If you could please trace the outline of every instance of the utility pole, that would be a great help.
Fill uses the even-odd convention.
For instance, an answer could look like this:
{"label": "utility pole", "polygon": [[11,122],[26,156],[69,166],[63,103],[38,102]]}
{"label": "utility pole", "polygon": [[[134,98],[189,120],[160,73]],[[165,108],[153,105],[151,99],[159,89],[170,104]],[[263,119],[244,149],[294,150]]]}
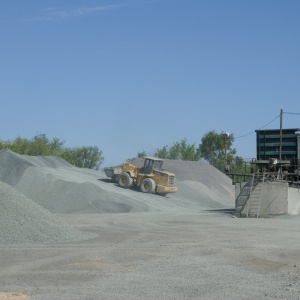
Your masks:
{"label": "utility pole", "polygon": [[281,163],[282,157],[282,119],[283,111],[281,108],[280,115],[280,148],[279,159]]}
{"label": "utility pole", "polygon": [[282,119],[283,111],[281,108],[280,113],[280,145],[279,150],[280,148],[279,153],[279,165],[280,177],[281,179],[282,173]]}
{"label": "utility pole", "polygon": [[227,164],[227,143],[228,137],[231,135],[227,132],[222,132],[222,133],[224,137],[224,148],[225,152],[224,159],[224,167],[225,173],[228,173],[229,172],[229,168]]}
{"label": "utility pole", "polygon": [[225,157],[224,155],[225,161],[225,173],[227,169],[227,134],[224,134],[224,138],[225,150]]}

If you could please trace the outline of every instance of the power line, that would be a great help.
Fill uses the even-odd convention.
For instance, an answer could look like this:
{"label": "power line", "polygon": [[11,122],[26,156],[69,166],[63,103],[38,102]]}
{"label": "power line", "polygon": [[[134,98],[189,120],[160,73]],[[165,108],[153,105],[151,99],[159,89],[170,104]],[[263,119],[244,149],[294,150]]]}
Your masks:
{"label": "power line", "polygon": [[[259,130],[264,128],[270,124],[278,118],[281,116],[279,115],[277,116],[272,120],[265,125],[258,129]],[[241,138],[249,135],[255,133],[255,130],[251,132],[237,137],[235,139]],[[289,114],[296,115],[300,115],[300,113],[288,112],[283,112],[283,114]]]}
{"label": "power line", "polygon": [[[264,128],[280,117],[280,115],[277,116],[272,120],[263,126],[258,129],[259,130]],[[241,138],[249,135],[255,133],[255,130],[251,132],[237,137],[234,138],[236,139]]]}
{"label": "power line", "polygon": [[286,112],[283,113],[286,114],[291,114],[296,115],[300,115],[300,113]]}

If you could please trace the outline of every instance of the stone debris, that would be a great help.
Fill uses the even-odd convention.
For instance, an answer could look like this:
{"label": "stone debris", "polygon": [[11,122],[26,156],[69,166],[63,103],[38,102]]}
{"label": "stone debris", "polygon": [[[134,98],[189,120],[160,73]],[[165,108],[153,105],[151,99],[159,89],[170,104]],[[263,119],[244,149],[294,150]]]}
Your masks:
{"label": "stone debris", "polygon": [[46,243],[66,241],[74,241],[87,239],[89,236],[74,228],[62,221],[49,211],[38,205],[33,201],[29,199],[14,188],[5,183],[0,181],[0,229],[0,244],[7,244],[32,243]]}

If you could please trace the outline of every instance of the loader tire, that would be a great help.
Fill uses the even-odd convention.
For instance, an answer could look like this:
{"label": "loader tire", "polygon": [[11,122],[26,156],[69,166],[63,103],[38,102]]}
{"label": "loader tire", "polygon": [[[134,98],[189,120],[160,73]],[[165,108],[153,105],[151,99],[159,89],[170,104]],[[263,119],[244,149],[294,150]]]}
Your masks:
{"label": "loader tire", "polygon": [[131,187],[133,183],[133,179],[131,178],[129,174],[124,172],[125,173],[122,173],[118,176],[117,181],[118,185],[122,187],[122,188],[126,188],[127,189]]}
{"label": "loader tire", "polygon": [[156,188],[156,185],[153,179],[149,178],[146,178],[142,180],[140,188],[142,192],[147,193],[154,193]]}

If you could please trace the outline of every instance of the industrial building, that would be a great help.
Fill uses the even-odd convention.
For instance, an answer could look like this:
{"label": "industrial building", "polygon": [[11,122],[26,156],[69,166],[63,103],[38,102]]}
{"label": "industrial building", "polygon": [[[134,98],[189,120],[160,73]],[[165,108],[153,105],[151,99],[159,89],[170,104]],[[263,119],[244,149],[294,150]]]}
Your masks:
{"label": "industrial building", "polygon": [[282,129],[256,130],[256,159],[255,163],[262,171],[266,169],[267,171],[271,171],[272,162],[276,161],[277,166],[276,170],[278,170],[278,167],[282,167],[283,171],[287,171],[290,173],[296,173],[297,170],[299,170],[300,146],[300,128],[291,128],[289,129]]}
{"label": "industrial building", "polygon": [[286,214],[295,215],[300,214],[300,183],[299,170],[300,148],[300,128],[292,128],[288,129],[278,129],[256,130],[256,159],[252,159],[253,171],[250,175],[251,181],[235,183],[236,189],[236,214],[240,216],[255,217],[270,215],[279,215]]}

